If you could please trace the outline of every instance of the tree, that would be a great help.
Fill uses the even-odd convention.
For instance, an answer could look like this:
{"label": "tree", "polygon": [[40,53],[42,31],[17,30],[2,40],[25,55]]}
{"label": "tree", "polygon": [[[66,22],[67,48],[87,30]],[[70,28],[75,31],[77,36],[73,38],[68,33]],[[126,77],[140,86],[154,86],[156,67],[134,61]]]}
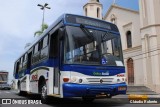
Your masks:
{"label": "tree", "polygon": [[39,37],[48,27],[48,25],[46,24],[42,24],[41,29],[41,30],[35,32],[34,35],[34,36],[38,35]]}

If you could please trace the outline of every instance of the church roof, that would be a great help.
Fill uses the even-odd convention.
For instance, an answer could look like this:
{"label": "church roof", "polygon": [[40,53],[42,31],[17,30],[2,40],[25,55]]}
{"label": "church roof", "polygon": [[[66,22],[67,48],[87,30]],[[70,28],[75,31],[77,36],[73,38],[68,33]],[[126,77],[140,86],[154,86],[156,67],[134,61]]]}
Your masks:
{"label": "church roof", "polygon": [[111,5],[109,9],[104,17],[104,19],[106,19],[110,12],[113,8],[117,8],[122,10],[132,12],[138,14],[139,14],[139,11],[134,10],[126,8],[116,5]]}

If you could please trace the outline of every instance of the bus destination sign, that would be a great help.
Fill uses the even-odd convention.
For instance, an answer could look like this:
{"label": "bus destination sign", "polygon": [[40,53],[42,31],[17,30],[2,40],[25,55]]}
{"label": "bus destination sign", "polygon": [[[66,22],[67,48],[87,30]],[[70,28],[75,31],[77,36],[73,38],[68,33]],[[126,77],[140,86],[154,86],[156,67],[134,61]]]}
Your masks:
{"label": "bus destination sign", "polygon": [[76,23],[87,25],[92,26],[103,28],[111,30],[111,26],[108,24],[101,21],[91,20],[86,18],[84,19],[85,18],[76,17]]}
{"label": "bus destination sign", "polygon": [[113,26],[115,26],[111,24],[104,21],[98,20],[91,18],[78,16],[74,15],[76,16],[72,15],[67,15],[66,20],[67,22],[71,23],[82,24],[90,26],[92,26],[105,29],[112,30],[113,30],[112,27]]}

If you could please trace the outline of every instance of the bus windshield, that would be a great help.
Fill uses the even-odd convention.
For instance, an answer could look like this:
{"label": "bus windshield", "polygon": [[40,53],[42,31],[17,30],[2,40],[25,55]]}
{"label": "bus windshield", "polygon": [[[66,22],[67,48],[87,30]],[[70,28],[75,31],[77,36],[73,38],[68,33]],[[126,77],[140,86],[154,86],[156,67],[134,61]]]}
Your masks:
{"label": "bus windshield", "polygon": [[91,29],[78,27],[70,26],[66,26],[66,33],[64,45],[64,63],[67,64],[75,64],[98,65],[117,66],[123,66],[123,62],[122,49],[120,39],[120,35],[115,34],[108,32]]}

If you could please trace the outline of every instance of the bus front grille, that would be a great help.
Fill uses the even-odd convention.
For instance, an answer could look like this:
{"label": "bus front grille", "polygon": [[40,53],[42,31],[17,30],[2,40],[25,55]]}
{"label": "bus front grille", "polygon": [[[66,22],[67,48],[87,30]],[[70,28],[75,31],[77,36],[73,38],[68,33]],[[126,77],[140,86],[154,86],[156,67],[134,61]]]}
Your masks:
{"label": "bus front grille", "polygon": [[110,83],[114,82],[113,81],[113,78],[87,78],[88,83],[92,84],[101,83],[105,84]]}

